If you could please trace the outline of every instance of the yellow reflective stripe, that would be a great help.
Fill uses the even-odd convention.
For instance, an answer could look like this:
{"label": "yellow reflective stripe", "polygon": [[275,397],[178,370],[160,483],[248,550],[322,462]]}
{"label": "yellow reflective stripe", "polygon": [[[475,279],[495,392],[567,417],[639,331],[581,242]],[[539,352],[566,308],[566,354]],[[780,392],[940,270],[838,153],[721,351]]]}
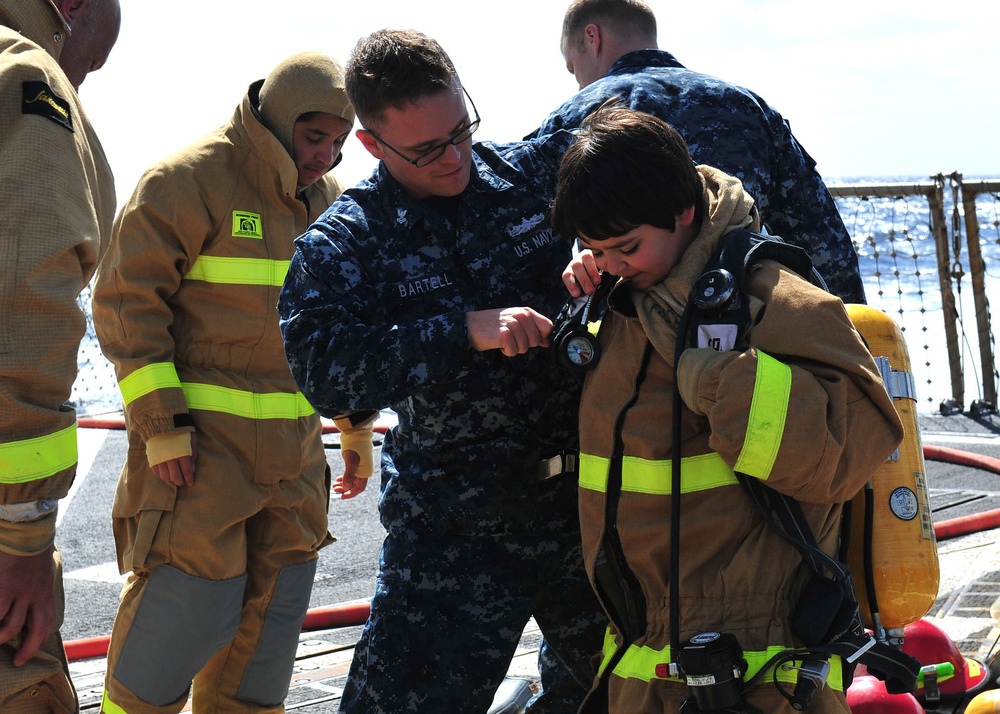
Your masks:
{"label": "yellow reflective stripe", "polygon": [[791,367],[758,350],[756,377],[747,430],[742,449],[734,470],[762,479],[767,479],[777,457],[786,421],[792,381]]}
{"label": "yellow reflective stripe", "polygon": [[[656,673],[657,667],[671,663],[671,653],[669,645],[659,650],[644,646],[630,645],[613,670],[613,675],[625,679],[636,679],[646,682],[653,680],[683,681],[676,677],[662,676]],[[747,662],[747,671],[744,676],[744,681],[753,678],[773,656],[792,648],[780,646],[771,646],[763,651],[744,651],[743,655]],[[826,682],[834,689],[843,692],[843,670],[841,657],[835,655],[830,658],[831,669]],[[797,681],[797,668],[801,662],[796,659],[779,666],[777,673],[778,681],[793,684]],[[613,636],[608,628],[606,632],[603,650],[603,660],[599,669],[599,675],[604,671],[616,649]],[[767,673],[762,680],[766,682],[772,681],[771,675]]]}
{"label": "yellow reflective stripe", "polygon": [[155,363],[137,370],[121,381],[120,387],[126,404],[157,389],[172,388],[182,388],[189,408],[221,412],[254,419],[282,418],[295,419],[315,413],[314,409],[300,392],[288,393],[259,393],[199,383],[181,382],[172,363]]}
{"label": "yellow reflective stripe", "polygon": [[185,275],[185,279],[200,280],[212,283],[225,284],[282,286],[290,265],[290,261],[284,261],[265,259],[211,256],[202,255],[197,258],[190,271]]}
{"label": "yellow reflective stripe", "polygon": [[101,712],[105,714],[128,714],[125,710],[111,701],[108,691],[105,689],[102,699],[101,708]]}
{"label": "yellow reflective stripe", "polygon": [[181,384],[173,363],[166,362],[149,364],[135,371],[120,381],[119,387],[126,405],[143,396],[158,389],[167,388],[179,388]]}
{"label": "yellow reflective stripe", "polygon": [[186,382],[179,385],[183,388],[189,409],[196,409],[221,412],[252,419],[295,419],[311,415],[316,412],[301,392],[287,393],[258,393],[212,385]]}
{"label": "yellow reflective stripe", "polygon": [[78,459],[77,425],[75,422],[70,426],[48,435],[0,444],[0,484],[19,484],[38,480],[52,476],[76,464]]}
{"label": "yellow reflective stripe", "polygon": [[[671,495],[672,462],[668,460],[651,460],[626,456],[623,460],[622,491],[655,495]],[[734,472],[717,452],[682,458],[682,493],[689,493],[738,484]],[[607,482],[611,459],[587,454],[580,454],[579,487],[603,493],[607,491]]]}

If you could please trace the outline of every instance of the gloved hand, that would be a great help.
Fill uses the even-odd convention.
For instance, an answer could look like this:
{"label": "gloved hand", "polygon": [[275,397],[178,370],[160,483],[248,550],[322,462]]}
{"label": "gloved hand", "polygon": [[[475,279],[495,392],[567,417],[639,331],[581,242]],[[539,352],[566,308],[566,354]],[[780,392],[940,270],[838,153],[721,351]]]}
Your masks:
{"label": "gloved hand", "polygon": [[148,463],[152,467],[164,462],[186,456],[191,456],[193,452],[191,436],[193,432],[184,431],[182,432],[166,432],[154,435],[146,441],[146,451]]}
{"label": "gloved hand", "polygon": [[166,432],[154,435],[146,441],[147,460],[154,474],[166,482],[178,486],[191,486],[194,482],[196,447],[196,433],[192,431],[181,431],[179,432]]}
{"label": "gloved hand", "polygon": [[354,451],[359,456],[359,462],[353,477],[367,479],[373,475],[374,465],[372,438],[375,417],[359,425],[353,424],[349,416],[341,416],[333,419],[340,432],[340,441],[342,454],[348,451]]}
{"label": "gloved hand", "polygon": [[720,368],[737,357],[738,353],[730,351],[720,352],[711,348],[689,348],[682,353],[677,367],[677,386],[684,404],[693,412],[700,415],[708,414],[699,402],[699,387],[702,376],[705,370],[717,364]]}

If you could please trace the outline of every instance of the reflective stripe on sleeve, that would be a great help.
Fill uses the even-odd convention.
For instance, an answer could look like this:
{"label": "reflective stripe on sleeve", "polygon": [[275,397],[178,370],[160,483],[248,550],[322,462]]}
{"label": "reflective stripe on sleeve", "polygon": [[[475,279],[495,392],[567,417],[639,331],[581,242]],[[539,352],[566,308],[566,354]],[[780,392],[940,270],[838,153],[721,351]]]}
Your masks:
{"label": "reflective stripe on sleeve", "polygon": [[792,382],[791,367],[758,350],[756,377],[744,445],[736,464],[735,470],[763,480],[767,479],[776,460],[786,421]]}
{"label": "reflective stripe on sleeve", "polygon": [[278,418],[295,419],[314,414],[315,410],[301,392],[256,393],[248,391],[201,383],[181,382],[172,363],[154,363],[137,370],[121,381],[120,387],[125,403],[129,404],[135,400],[158,389],[169,388],[182,388],[189,409],[196,409],[221,412],[252,419],[269,419]]}
{"label": "reflective stripe on sleeve", "polygon": [[200,255],[184,278],[222,284],[282,286],[290,265],[290,261],[250,258],[212,256]]}
{"label": "reflective stripe on sleeve", "polygon": [[181,384],[173,363],[165,362],[149,364],[135,371],[120,381],[119,387],[126,405],[141,397],[158,389],[169,388],[180,388]]}
{"label": "reflective stripe on sleeve", "polygon": [[[670,460],[650,460],[627,456],[623,458],[622,477],[622,491],[655,495],[671,495],[672,464]],[[735,474],[718,453],[710,453],[682,458],[682,493],[689,493],[738,484]],[[607,458],[586,454],[580,454],[579,487],[605,493],[611,460]]]}
{"label": "reflective stripe on sleeve", "polygon": [[0,484],[15,484],[31,482],[52,476],[76,464],[78,459],[77,425],[75,421],[71,426],[43,436],[0,444]]}

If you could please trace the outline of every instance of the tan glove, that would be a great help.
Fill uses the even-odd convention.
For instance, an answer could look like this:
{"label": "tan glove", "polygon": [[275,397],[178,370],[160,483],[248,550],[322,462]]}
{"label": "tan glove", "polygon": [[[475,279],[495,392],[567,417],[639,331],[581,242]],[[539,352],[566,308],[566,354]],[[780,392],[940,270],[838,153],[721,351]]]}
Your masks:
{"label": "tan glove", "polygon": [[355,477],[367,479],[373,475],[374,467],[374,448],[372,443],[373,427],[377,414],[367,421],[357,425],[353,424],[349,416],[342,416],[334,418],[334,423],[340,431],[341,452],[354,451],[358,455],[360,460]]}
{"label": "tan glove", "polygon": [[677,368],[677,386],[684,404],[693,412],[700,415],[706,415],[706,411],[699,405],[699,387],[702,374],[716,362],[727,363],[739,355],[732,351],[720,352],[711,348],[689,348],[682,353]]}
{"label": "tan glove", "polygon": [[148,463],[151,467],[161,463],[193,454],[192,443],[192,431],[166,432],[154,435],[146,441],[146,450]]}

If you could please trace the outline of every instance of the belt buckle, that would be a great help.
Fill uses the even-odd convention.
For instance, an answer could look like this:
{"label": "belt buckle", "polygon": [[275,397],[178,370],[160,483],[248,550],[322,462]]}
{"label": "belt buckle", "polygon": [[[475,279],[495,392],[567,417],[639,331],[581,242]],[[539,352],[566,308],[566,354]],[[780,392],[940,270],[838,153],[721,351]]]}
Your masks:
{"label": "belt buckle", "polygon": [[561,452],[553,456],[541,460],[539,467],[539,480],[545,480],[567,472],[571,472],[576,470],[577,455],[575,453]]}

